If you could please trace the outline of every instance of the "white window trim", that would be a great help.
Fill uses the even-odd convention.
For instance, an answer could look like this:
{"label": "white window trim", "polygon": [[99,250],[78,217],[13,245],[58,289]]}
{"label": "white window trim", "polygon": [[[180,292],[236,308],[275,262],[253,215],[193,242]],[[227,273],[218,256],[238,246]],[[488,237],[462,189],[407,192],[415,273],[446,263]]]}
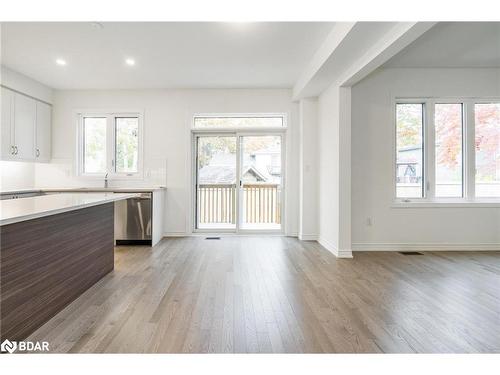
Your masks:
{"label": "white window trim", "polygon": [[[193,115],[191,129],[194,132],[215,132],[219,133],[230,132],[260,132],[264,133],[271,132],[285,132],[288,125],[287,113],[197,113]],[[282,118],[283,122],[283,126],[279,127],[203,127],[196,127],[195,124],[197,118]]]}
{"label": "white window trim", "polygon": [[[87,179],[97,179],[102,180],[107,173],[109,180],[142,180],[144,176],[144,149],[143,145],[144,139],[144,128],[143,123],[144,115],[142,110],[110,110],[101,109],[97,110],[80,110],[76,111],[77,123],[77,141],[76,170],[78,176]],[[121,117],[137,117],[139,125],[138,144],[138,171],[134,173],[122,173],[114,171],[115,145],[116,132],[115,125],[115,119]],[[83,117],[96,117],[107,118],[106,131],[106,166],[107,172],[101,173],[84,173],[83,136]]]}
{"label": "white window trim", "polygon": [[[484,103],[500,103],[500,98],[496,97],[405,97],[393,96],[392,101],[392,175],[393,199],[392,208],[421,208],[444,207],[480,207],[493,208],[500,207],[500,198],[492,197],[475,197],[475,126],[474,105]],[[435,141],[434,108],[435,104],[444,104],[447,103],[463,103],[463,124],[462,141],[463,145],[462,158],[463,180],[463,198],[451,197],[435,197]],[[396,104],[424,104],[423,135],[423,169],[424,198],[403,198],[397,197],[396,179],[397,175],[396,163],[397,157],[396,144]]]}

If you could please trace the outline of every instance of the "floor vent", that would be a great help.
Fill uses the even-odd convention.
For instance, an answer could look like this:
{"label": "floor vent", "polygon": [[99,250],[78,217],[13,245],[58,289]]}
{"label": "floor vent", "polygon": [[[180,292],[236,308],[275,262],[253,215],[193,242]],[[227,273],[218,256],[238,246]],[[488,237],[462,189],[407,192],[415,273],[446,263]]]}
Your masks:
{"label": "floor vent", "polygon": [[410,251],[407,251],[403,252],[399,252],[400,254],[405,255],[424,255],[424,254],[420,252]]}
{"label": "floor vent", "polygon": [[220,237],[207,237],[204,239],[209,240],[219,240],[222,238]]}

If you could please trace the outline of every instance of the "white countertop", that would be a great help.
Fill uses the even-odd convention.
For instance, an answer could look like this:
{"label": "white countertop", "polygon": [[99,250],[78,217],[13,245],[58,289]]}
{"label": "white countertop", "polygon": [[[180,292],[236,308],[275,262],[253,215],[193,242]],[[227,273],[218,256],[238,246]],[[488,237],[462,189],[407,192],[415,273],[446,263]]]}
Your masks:
{"label": "white countertop", "polygon": [[41,188],[21,189],[9,191],[1,191],[0,194],[32,193],[41,192],[118,192],[151,192],[167,188],[160,186],[149,186],[147,187],[132,187],[128,188],[124,187],[110,187],[106,188],[94,187],[81,187],[49,188]]}
{"label": "white countertop", "polygon": [[63,194],[52,194],[34,197],[4,200],[0,201],[0,225],[5,225],[47,216],[79,209],[85,208],[116,201],[135,197],[139,195],[138,193],[67,193]]}

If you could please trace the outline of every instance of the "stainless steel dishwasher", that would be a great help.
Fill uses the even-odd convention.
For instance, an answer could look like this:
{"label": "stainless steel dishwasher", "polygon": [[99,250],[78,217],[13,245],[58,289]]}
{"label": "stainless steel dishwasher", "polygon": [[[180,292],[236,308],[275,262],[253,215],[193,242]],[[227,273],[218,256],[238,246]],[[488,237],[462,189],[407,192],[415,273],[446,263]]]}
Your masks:
{"label": "stainless steel dishwasher", "polygon": [[152,193],[141,193],[139,197],[130,198],[126,200],[115,202],[115,237],[116,245],[152,245]]}

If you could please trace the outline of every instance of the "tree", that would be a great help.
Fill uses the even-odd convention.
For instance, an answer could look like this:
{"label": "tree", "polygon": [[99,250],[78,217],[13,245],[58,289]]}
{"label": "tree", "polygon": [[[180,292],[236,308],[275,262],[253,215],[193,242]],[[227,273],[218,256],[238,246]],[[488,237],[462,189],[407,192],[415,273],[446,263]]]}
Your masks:
{"label": "tree", "polygon": [[436,133],[435,137],[435,141],[438,146],[436,149],[436,160],[439,164],[447,167],[453,169],[462,164],[461,163],[462,143],[462,104],[436,104],[435,109],[435,129]]}
{"label": "tree", "polygon": [[403,148],[412,146],[419,147],[421,146],[422,136],[422,104],[398,104],[397,109],[397,146],[398,150]]}
{"label": "tree", "polygon": [[[476,151],[484,162],[478,165],[478,174],[484,176],[496,176],[496,171],[500,166],[500,104],[475,104],[475,147]],[[439,164],[452,169],[461,164],[462,155],[462,104],[437,104],[435,108],[435,123],[437,152],[436,159]],[[421,105],[411,104],[398,104],[397,129],[398,149],[414,145],[421,145],[421,126],[422,120]]]}
{"label": "tree", "polygon": [[478,167],[477,172],[480,178],[488,180],[498,178],[497,174],[500,167],[500,104],[475,104],[475,143],[476,153],[481,155],[483,162]]}

